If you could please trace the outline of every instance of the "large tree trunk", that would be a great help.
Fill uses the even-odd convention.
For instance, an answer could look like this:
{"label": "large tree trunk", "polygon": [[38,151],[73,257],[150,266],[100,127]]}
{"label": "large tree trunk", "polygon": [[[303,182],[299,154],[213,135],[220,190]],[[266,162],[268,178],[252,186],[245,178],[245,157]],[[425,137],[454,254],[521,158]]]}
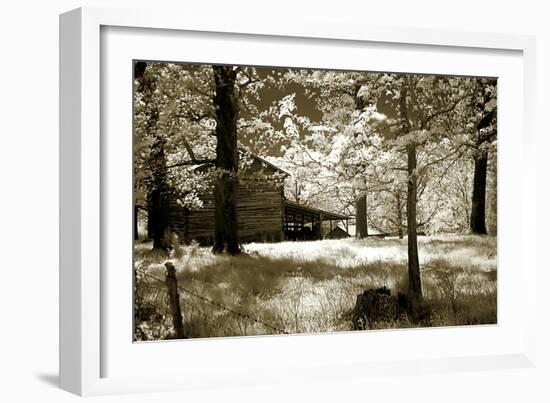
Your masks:
{"label": "large tree trunk", "polygon": [[482,118],[478,123],[476,128],[478,132],[476,156],[474,162],[474,171],[470,225],[471,233],[480,234],[487,234],[486,223],[486,195],[487,173],[488,152],[485,146],[495,137],[495,132],[491,129],[492,125],[496,120],[496,115],[497,111],[495,107],[489,111],[486,110],[486,105],[491,99],[491,93],[486,90],[485,86],[482,86],[483,96],[483,102],[478,105],[483,114]]}
{"label": "large tree trunk", "polygon": [[152,241],[153,237],[153,226],[154,226],[153,222],[154,214],[151,201],[151,194],[149,191],[147,205],[148,203],[147,210],[147,239]]}
{"label": "large tree trunk", "polygon": [[407,189],[407,224],[408,246],[408,267],[409,289],[409,294],[414,297],[418,298],[422,297],[421,279],[420,274],[417,238],[417,222],[416,213],[417,199],[416,148],[416,143],[411,143],[407,145],[408,174],[409,175]]}
{"label": "large tree trunk", "polygon": [[217,139],[216,154],[216,166],[218,173],[214,188],[215,216],[215,223],[213,253],[220,253],[225,251],[232,255],[240,253],[238,234],[238,227],[236,203],[238,180],[237,176],[238,166],[237,132],[238,102],[235,85],[236,73],[232,66],[213,66],[215,85],[215,95],[213,99],[216,113],[216,135]]}
{"label": "large tree trunk", "polygon": [[360,239],[368,237],[367,209],[367,195],[364,191],[356,200],[356,237]]}
{"label": "large tree trunk", "polygon": [[[364,183],[361,187],[361,191],[363,188],[364,190],[356,200],[356,237],[360,239],[368,237],[368,214],[367,216],[368,207],[366,179]],[[358,83],[354,86],[355,100],[355,108],[357,111],[361,111],[367,106],[366,101],[360,94],[361,89],[362,85]]]}
{"label": "large tree trunk", "polygon": [[151,233],[153,241],[153,249],[160,249],[165,250],[167,246],[164,239],[165,231],[165,217],[163,213],[162,202],[162,191],[159,189],[153,189],[150,195],[152,204],[151,213],[149,222],[151,226]]}
{"label": "large tree trunk", "polygon": [[397,230],[399,239],[403,239],[404,237],[403,224],[403,208],[401,200],[401,193],[398,189],[396,197],[396,206],[397,218],[398,226]]}
{"label": "large tree trunk", "polygon": [[487,164],[488,156],[486,151],[483,151],[475,160],[473,183],[472,204],[471,210],[470,225],[471,231],[476,234],[487,234],[485,217],[486,193]]}
{"label": "large tree trunk", "polygon": [[138,211],[139,213],[137,203],[136,205],[134,200],[133,219],[133,228],[134,240],[138,240],[139,239],[138,222],[138,218],[139,216]]}
{"label": "large tree trunk", "polygon": [[[407,185],[407,224],[408,246],[408,274],[409,286],[408,288],[409,294],[413,301],[421,299],[422,293],[417,240],[417,220],[416,216],[417,198],[417,169],[416,143],[412,141],[406,145],[408,178]],[[400,116],[402,123],[403,133],[408,133],[410,129],[407,110],[407,88],[404,82],[401,87],[400,102]]]}
{"label": "large tree trunk", "polygon": [[152,187],[150,191],[150,218],[149,222],[151,226],[151,233],[153,240],[153,249],[159,249],[166,250],[169,246],[165,237],[168,226],[168,210],[169,206],[166,163],[164,140],[158,137],[153,146],[153,150],[151,154],[152,176]]}

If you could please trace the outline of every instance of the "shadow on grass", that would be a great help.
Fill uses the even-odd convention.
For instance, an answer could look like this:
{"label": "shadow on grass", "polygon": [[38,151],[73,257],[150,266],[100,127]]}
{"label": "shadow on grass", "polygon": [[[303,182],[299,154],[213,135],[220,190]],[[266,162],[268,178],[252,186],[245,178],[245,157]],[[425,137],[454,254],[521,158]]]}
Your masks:
{"label": "shadow on grass", "polygon": [[357,266],[336,268],[332,263],[325,262],[321,259],[309,261],[298,261],[288,257],[271,257],[254,254],[244,254],[233,257],[221,257],[218,261],[208,264],[197,270],[180,270],[177,275],[179,284],[189,284],[193,282],[201,282],[237,292],[254,296],[269,296],[279,292],[288,278],[299,277],[315,282],[324,282],[342,279],[356,278],[371,279],[374,286],[381,286],[379,282],[391,279],[391,283],[402,283],[406,273],[406,264],[381,261],[366,262]]}

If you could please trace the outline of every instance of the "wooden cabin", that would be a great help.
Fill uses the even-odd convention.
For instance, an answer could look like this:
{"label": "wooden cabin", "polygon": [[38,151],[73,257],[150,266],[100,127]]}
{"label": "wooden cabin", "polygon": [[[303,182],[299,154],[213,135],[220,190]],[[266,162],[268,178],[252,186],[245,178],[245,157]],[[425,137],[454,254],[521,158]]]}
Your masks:
{"label": "wooden cabin", "polygon": [[[277,242],[285,240],[308,240],[321,239],[331,232],[333,227],[339,222],[347,225],[347,216],[301,205],[285,199],[284,192],[284,179],[288,176],[286,172],[258,156],[252,156],[252,161],[242,171],[242,178],[239,182],[237,190],[237,214],[239,238],[240,242]],[[213,241],[214,227],[214,204],[213,191],[199,195],[203,203],[203,208],[192,210],[183,208],[174,201],[170,202],[169,221],[171,230],[175,232],[181,240],[187,243],[194,240],[204,245],[211,245]],[[329,231],[323,231],[323,223],[329,223]],[[195,169],[211,169],[211,167],[202,166]]]}

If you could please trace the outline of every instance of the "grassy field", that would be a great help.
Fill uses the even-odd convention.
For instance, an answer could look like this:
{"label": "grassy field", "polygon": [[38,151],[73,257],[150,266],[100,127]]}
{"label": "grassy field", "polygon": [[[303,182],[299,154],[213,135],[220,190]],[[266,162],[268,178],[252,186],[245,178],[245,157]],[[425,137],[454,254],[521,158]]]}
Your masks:
{"label": "grassy field", "polygon": [[[351,315],[358,294],[369,288],[388,287],[394,294],[407,291],[407,240],[370,238],[366,240],[352,239],[272,243],[253,243],[244,245],[244,253],[239,256],[213,255],[209,248],[196,245],[177,246],[168,257],[152,253],[150,243],[136,243],[135,250],[136,285],[137,302],[135,340],[151,340],[168,338],[171,333],[171,322],[164,283],[165,261],[172,261],[176,267],[185,329],[189,338],[273,334],[281,332],[294,333],[352,330]],[[497,314],[496,259],[496,238],[475,236],[433,236],[419,238],[419,251],[421,267],[423,294],[432,311],[430,319],[421,323],[412,323],[405,315],[396,321],[370,324],[375,329],[391,328],[488,324],[496,323]]]}

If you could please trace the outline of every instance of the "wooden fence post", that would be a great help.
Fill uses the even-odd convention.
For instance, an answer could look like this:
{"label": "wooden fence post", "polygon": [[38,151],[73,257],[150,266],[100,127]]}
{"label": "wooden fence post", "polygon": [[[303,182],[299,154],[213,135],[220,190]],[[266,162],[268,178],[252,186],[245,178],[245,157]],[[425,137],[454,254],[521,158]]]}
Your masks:
{"label": "wooden fence post", "polygon": [[167,286],[174,327],[175,329],[175,335],[177,339],[186,338],[184,331],[181,310],[179,300],[179,294],[177,286],[176,271],[174,265],[170,262],[165,262],[166,272],[166,277],[165,281]]}

